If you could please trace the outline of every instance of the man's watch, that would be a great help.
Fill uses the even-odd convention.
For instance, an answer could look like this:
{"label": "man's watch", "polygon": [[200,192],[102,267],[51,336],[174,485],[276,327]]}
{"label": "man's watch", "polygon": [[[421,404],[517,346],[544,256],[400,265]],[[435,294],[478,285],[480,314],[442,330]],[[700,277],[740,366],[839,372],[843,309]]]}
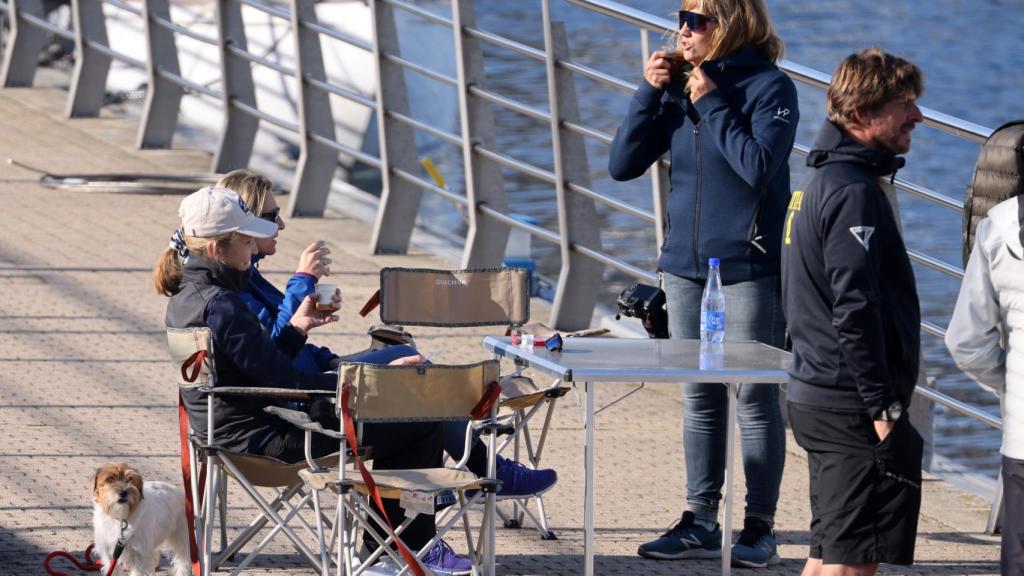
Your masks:
{"label": "man's watch", "polygon": [[903,411],[903,405],[898,401],[893,401],[888,407],[881,410],[874,418],[875,421],[879,421],[894,422],[899,420]]}

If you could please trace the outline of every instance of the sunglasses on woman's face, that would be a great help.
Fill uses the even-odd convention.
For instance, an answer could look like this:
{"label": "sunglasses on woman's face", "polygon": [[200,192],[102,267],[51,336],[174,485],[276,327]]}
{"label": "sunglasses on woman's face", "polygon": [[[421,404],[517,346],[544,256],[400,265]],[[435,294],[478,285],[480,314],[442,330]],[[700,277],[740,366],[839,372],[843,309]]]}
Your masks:
{"label": "sunglasses on woman's face", "polygon": [[717,23],[718,19],[694,12],[685,10],[678,11],[678,29],[682,29],[684,24],[692,31],[698,33],[705,33],[708,23]]}
{"label": "sunglasses on woman's face", "polygon": [[260,218],[268,221],[273,223],[277,223],[280,215],[281,210],[280,206],[272,210],[264,212],[260,214]]}

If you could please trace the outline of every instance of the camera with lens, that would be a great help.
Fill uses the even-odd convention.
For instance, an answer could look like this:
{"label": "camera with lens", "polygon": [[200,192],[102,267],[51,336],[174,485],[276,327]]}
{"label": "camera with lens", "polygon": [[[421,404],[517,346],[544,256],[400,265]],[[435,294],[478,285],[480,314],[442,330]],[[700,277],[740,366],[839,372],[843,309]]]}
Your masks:
{"label": "camera with lens", "polygon": [[651,338],[665,339],[669,337],[665,292],[659,287],[639,283],[635,283],[621,292],[617,300],[617,320],[621,316],[634,317],[640,319],[645,329]]}

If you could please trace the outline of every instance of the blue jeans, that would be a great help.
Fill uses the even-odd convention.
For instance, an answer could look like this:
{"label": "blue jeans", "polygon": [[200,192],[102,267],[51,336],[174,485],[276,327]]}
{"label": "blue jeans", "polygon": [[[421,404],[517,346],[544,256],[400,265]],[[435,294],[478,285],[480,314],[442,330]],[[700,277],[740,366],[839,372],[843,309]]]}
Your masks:
{"label": "blue jeans", "polygon": [[[716,522],[724,479],[727,415],[727,395],[725,386],[708,383],[686,383],[683,387],[685,417],[683,435],[687,477],[687,506],[701,521]],[[746,516],[760,518],[772,525],[777,504],[785,457],[785,431],[779,403],[778,385],[757,384],[740,386],[737,411],[742,441],[741,453],[746,479]],[[724,286],[727,315],[725,341],[755,340],[780,348],[784,345],[785,323],[782,311],[780,280],[777,275]],[[663,288],[666,294],[669,328],[672,339],[698,339],[700,306],[703,290],[703,283],[664,273]]]}

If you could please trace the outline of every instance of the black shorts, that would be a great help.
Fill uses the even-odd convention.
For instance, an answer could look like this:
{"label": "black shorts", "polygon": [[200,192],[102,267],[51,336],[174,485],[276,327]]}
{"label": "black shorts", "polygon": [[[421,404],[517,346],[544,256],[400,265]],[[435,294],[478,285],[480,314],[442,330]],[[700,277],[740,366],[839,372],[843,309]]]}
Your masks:
{"label": "black shorts", "polygon": [[905,415],[897,422],[894,430],[880,444],[870,418],[866,413],[838,412],[789,403],[788,410],[791,426],[797,443],[807,451],[810,475],[811,533],[810,557],[822,560],[824,564],[886,563],[912,565],[921,499],[921,467],[924,441]]}

